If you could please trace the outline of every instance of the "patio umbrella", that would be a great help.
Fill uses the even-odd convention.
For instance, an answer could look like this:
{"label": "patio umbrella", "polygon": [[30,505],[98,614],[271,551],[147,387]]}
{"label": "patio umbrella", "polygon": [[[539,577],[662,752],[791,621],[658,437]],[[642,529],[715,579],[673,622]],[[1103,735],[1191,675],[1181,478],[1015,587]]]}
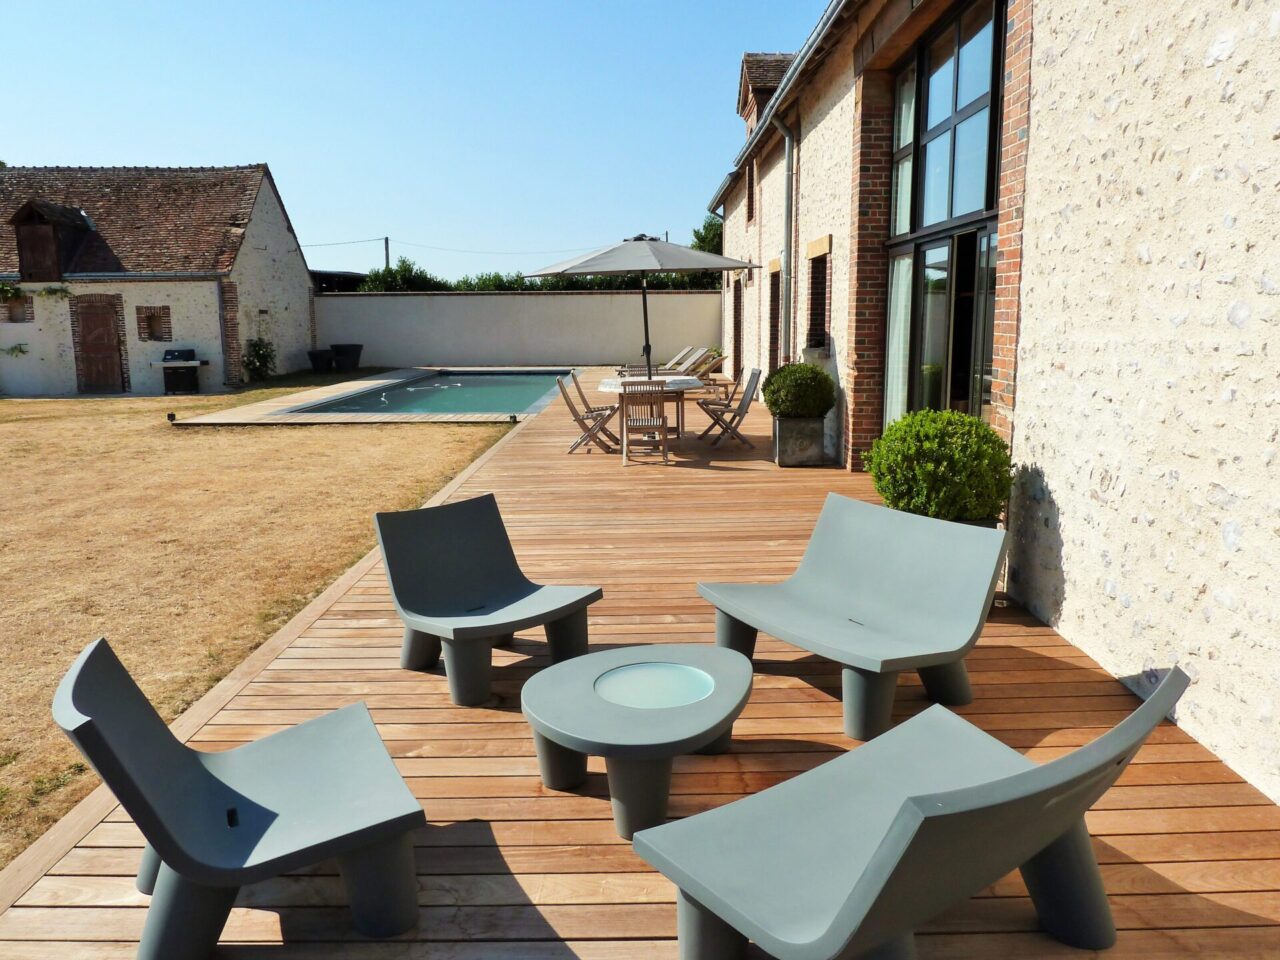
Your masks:
{"label": "patio umbrella", "polygon": [[651,349],[647,305],[647,276],[649,272],[669,273],[751,269],[759,266],[752,263],[701,251],[641,234],[621,242],[527,274],[528,276],[573,275],[610,275],[640,273],[641,279],[644,338],[643,352],[648,376],[652,377]]}

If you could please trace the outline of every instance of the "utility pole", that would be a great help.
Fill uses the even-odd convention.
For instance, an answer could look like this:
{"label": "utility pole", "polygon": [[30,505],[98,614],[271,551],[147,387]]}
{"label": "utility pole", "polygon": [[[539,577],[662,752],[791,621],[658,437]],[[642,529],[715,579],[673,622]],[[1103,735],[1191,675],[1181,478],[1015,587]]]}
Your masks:
{"label": "utility pole", "polygon": [[385,267],[389,272],[390,266],[389,237],[384,236],[384,255]]}

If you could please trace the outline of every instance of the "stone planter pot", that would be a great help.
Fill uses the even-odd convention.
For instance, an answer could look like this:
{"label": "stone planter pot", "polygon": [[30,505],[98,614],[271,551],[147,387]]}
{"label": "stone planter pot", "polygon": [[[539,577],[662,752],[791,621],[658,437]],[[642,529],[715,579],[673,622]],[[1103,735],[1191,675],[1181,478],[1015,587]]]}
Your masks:
{"label": "stone planter pot", "polygon": [[775,418],[773,420],[773,437],[774,459],[779,467],[824,465],[826,461],[824,442],[824,428],[825,418]]}
{"label": "stone planter pot", "polygon": [[362,344],[330,344],[334,360],[334,368],[340,372],[349,372],[358,369],[363,346]]}
{"label": "stone planter pot", "polygon": [[308,356],[311,366],[313,372],[319,374],[331,372],[334,368],[334,355],[332,350],[325,349],[308,350]]}

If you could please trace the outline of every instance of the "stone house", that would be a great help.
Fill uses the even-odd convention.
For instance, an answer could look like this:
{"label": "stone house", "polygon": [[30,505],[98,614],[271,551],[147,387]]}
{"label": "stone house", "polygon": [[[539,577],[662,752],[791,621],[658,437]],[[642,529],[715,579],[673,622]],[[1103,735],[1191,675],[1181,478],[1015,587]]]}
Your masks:
{"label": "stone house", "polygon": [[1272,745],[1280,694],[1280,490],[1279,270],[1280,154],[1274,95],[1280,18],[1273,4],[1179,0],[1155,6],[1055,0],[833,0],[779,78],[762,77],[761,57],[745,56],[738,100],[747,139],[710,205],[725,216],[725,254],[762,263],[762,270],[727,277],[722,318],[725,348],[734,369],[804,357],[825,364],[840,384],[840,404],[829,427],[832,454],[853,470],[885,425],[909,410],[941,406],[981,416],[1010,441],[1019,476],[1010,510],[1009,590],[1112,673],[1143,689],[1161,666],[1177,662],[1197,679],[1178,711],[1181,724],[1274,798],[1280,800],[1280,754]]}
{"label": "stone house", "polygon": [[242,384],[244,342],[261,336],[275,343],[279,373],[304,368],[314,336],[313,289],[307,265],[267,165],[215,168],[65,168],[17,167],[0,170],[0,280],[12,295],[0,304],[0,393],[27,396],[85,393],[163,394],[163,370],[155,365],[169,348],[191,348],[209,364],[198,371],[201,391]]}

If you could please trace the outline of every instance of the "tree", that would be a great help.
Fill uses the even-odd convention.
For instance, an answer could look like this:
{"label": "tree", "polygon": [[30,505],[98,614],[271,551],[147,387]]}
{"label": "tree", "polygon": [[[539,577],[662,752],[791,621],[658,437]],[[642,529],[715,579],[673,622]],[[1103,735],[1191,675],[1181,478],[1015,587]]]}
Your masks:
{"label": "tree", "polygon": [[392,268],[372,268],[358,288],[360,292],[409,292],[448,291],[454,289],[454,285],[418,266],[406,257],[400,257]]}
{"label": "tree", "polygon": [[715,214],[708,213],[701,227],[693,230],[692,248],[700,251],[719,255],[723,253],[723,220]]}

